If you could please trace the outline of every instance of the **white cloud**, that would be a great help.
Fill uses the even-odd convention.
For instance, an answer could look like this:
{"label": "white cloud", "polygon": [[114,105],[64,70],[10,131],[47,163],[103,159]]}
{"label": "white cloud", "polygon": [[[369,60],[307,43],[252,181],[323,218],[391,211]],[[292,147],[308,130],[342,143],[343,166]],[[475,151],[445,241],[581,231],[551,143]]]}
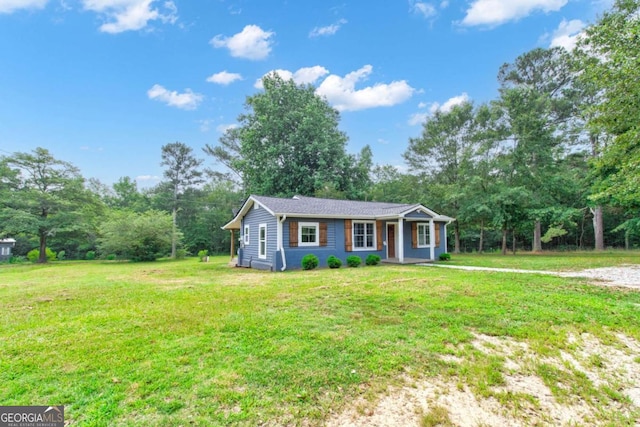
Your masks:
{"label": "white cloud", "polygon": [[82,0],[83,5],[85,10],[89,10],[104,15],[108,21],[100,26],[100,31],[113,34],[129,31],[134,31],[142,29],[146,27],[150,21],[158,20],[164,23],[175,23],[178,18],[177,13],[177,9],[173,1],[143,0]]}
{"label": "white cloud", "polygon": [[[265,74],[263,77],[270,74],[275,73],[280,76],[284,80],[292,80],[297,84],[313,84],[320,78],[329,73],[327,69],[321,66],[317,65],[312,67],[303,67],[293,73],[288,70],[279,69],[273,70]],[[263,89],[262,77],[255,82],[254,87],[259,89]]]}
{"label": "white cloud", "polygon": [[[470,98],[466,92],[463,92],[462,94],[449,99],[442,105],[435,101],[429,108],[429,112],[420,112],[412,114],[408,119],[407,123],[412,126],[418,125],[424,123],[428,117],[434,114],[438,111],[445,113],[450,112],[455,106],[470,102]],[[417,106],[420,108],[426,108],[427,104],[422,102]]]}
{"label": "white cloud", "polygon": [[440,104],[436,102],[431,105],[430,109],[430,113],[434,114],[435,112],[440,111],[444,113],[450,112],[455,106],[461,105],[470,101],[469,95],[465,92],[460,95],[450,98],[444,104],[440,105]]}
{"label": "white cloud", "polygon": [[556,30],[554,32],[551,40],[550,47],[563,47],[567,50],[570,51],[574,49],[582,33],[582,31],[586,26],[586,24],[580,20],[575,20],[567,21],[563,19]]}
{"label": "white cloud", "polygon": [[0,13],[6,13],[8,14],[20,9],[41,9],[45,7],[48,1],[49,0],[0,0]]}
{"label": "white cloud", "polygon": [[352,111],[385,106],[392,106],[403,102],[411,97],[415,89],[408,85],[405,80],[398,81],[394,81],[388,84],[378,83],[371,86],[356,90],[355,85],[360,81],[367,78],[372,72],[372,65],[366,65],[356,71],[350,73],[343,77],[332,75],[328,76],[317,89],[316,93],[325,97],[334,107],[340,111]]}
{"label": "white cloud", "polygon": [[271,50],[272,42],[271,38],[275,33],[262,30],[259,26],[253,25],[247,25],[241,32],[229,37],[225,37],[221,35],[217,35],[209,41],[214,48],[221,48],[226,47],[230,52],[231,56],[236,57],[254,60],[261,60],[267,58]]}
{"label": "white cloud", "polygon": [[237,124],[221,124],[216,127],[216,131],[223,134],[226,133],[227,130],[232,129],[238,128],[240,126]]}
{"label": "white cloud", "polygon": [[152,175],[140,175],[135,178],[136,181],[160,181],[161,179],[161,177]]}
{"label": "white cloud", "polygon": [[203,99],[203,95],[194,92],[187,88],[184,93],[179,93],[175,91],[170,91],[160,85],[156,84],[151,88],[147,92],[149,99],[155,100],[166,103],[167,105],[186,110],[195,110],[199,104]]}
{"label": "white cloud", "polygon": [[228,85],[238,80],[242,80],[242,76],[237,73],[230,73],[225,70],[223,71],[212,75],[206,79],[207,82],[219,84],[224,85]]}
{"label": "white cloud", "polygon": [[437,12],[436,8],[432,4],[420,1],[410,0],[409,2],[412,13],[423,15],[426,19],[427,18],[434,16]]}
{"label": "white cloud", "polygon": [[519,19],[527,16],[535,11],[540,10],[546,13],[557,11],[567,4],[568,0],[475,0],[468,9],[464,18],[461,23],[467,26],[484,25],[493,26],[500,25],[506,22]]}
{"label": "white cloud", "polygon": [[341,27],[348,22],[344,19],[340,19],[339,21],[333,24],[323,27],[316,27],[309,33],[309,37],[313,37],[326,36],[334,35]]}

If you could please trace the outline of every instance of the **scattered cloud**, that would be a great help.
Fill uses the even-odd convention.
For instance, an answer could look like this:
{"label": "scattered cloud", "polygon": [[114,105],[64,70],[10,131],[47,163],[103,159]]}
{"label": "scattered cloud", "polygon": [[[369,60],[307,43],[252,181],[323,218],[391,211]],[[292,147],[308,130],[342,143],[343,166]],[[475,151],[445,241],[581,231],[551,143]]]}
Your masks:
{"label": "scattered cloud", "polygon": [[431,4],[422,1],[410,0],[409,2],[411,11],[416,14],[422,15],[423,17],[428,18],[436,15],[437,11],[436,7]]}
{"label": "scattered cloud", "polygon": [[[424,123],[427,119],[429,117],[439,111],[446,113],[452,110],[455,106],[463,104],[471,100],[467,93],[463,92],[461,95],[455,96],[449,99],[442,105],[437,102],[432,103],[427,112],[418,112],[411,115],[407,122],[409,125],[414,126]],[[421,101],[418,106],[421,109],[426,108],[427,104]]]}
{"label": "scattered cloud", "polygon": [[216,131],[223,134],[227,132],[226,131],[230,129],[234,129],[239,127],[239,125],[234,123],[235,124],[221,124],[216,127]]}
{"label": "scattered cloud", "polygon": [[213,123],[213,120],[211,119],[202,119],[197,121],[198,122],[200,131],[204,133],[209,131],[212,123]]}
{"label": "scattered cloud", "polygon": [[194,92],[187,88],[184,93],[179,93],[176,91],[170,91],[160,85],[156,84],[152,88],[147,91],[148,98],[154,100],[166,103],[167,105],[186,110],[195,110],[203,99],[203,95]]}
{"label": "scattered cloud", "polygon": [[292,80],[297,84],[312,84],[322,77],[329,73],[327,69],[321,66],[317,65],[312,67],[304,67],[294,72],[287,70],[279,69],[273,70],[267,73],[255,82],[254,87],[259,89],[263,89],[262,78],[270,74],[275,73],[280,76],[284,80]]}
{"label": "scattered cloud", "polygon": [[17,10],[24,9],[43,9],[49,1],[47,0],[0,0],[0,13],[4,13],[8,14],[12,13]]}
{"label": "scattered cloud", "polygon": [[145,0],[82,0],[84,9],[103,15],[108,22],[106,22],[100,26],[100,31],[111,34],[115,34],[127,31],[135,31],[140,30],[146,27],[150,21],[159,21],[163,23],[174,23],[178,20],[177,9],[173,1]]}
{"label": "scattered cloud", "polygon": [[262,30],[259,26],[253,25],[247,25],[241,32],[229,37],[217,35],[209,41],[214,48],[227,48],[230,52],[231,56],[253,60],[259,60],[266,59],[271,51],[273,41],[272,37],[275,33]]}
{"label": "scattered cloud", "polygon": [[447,0],[442,0],[440,4],[440,8],[443,9],[447,8],[449,5],[449,1]]}
{"label": "scattered cloud", "polygon": [[223,71],[212,75],[206,79],[207,82],[219,84],[224,85],[228,85],[238,80],[242,80],[242,76],[237,73],[230,73],[225,70]]}
{"label": "scattered cloud", "polygon": [[341,19],[333,24],[323,27],[316,27],[309,33],[309,37],[314,37],[327,36],[334,35],[341,27],[343,25],[347,23],[347,20]]}
{"label": "scattered cloud", "polygon": [[160,176],[150,175],[140,175],[135,178],[136,181],[160,181],[162,178]]}
{"label": "scattered cloud", "polygon": [[382,138],[378,138],[377,141],[380,144],[385,145],[389,144],[389,141]]}
{"label": "scattered cloud", "polygon": [[488,26],[495,26],[503,24],[509,21],[514,21],[525,17],[538,10],[545,12],[545,13],[558,11],[567,4],[568,0],[511,0],[507,1],[501,0],[475,0],[467,10],[466,15],[461,22],[462,25],[469,26],[483,25]]}
{"label": "scattered cloud", "polygon": [[371,108],[396,105],[405,101],[413,95],[415,89],[410,86],[405,80],[398,81],[394,81],[388,84],[383,83],[379,83],[360,89],[355,89],[356,83],[367,78],[371,73],[373,69],[372,65],[366,65],[361,68],[342,77],[335,75],[329,75],[318,88],[316,92],[320,95],[325,97],[334,107],[340,111],[353,111]]}
{"label": "scattered cloud", "polygon": [[436,102],[431,105],[430,109],[430,113],[434,114],[438,111],[445,113],[449,112],[456,106],[461,105],[470,101],[470,98],[466,92],[465,92],[460,95],[451,98],[447,100],[444,104],[440,105],[440,104]]}
{"label": "scattered cloud", "polygon": [[556,30],[554,32],[551,38],[550,47],[562,47],[569,51],[574,49],[586,25],[585,23],[578,19],[567,21],[563,19]]}

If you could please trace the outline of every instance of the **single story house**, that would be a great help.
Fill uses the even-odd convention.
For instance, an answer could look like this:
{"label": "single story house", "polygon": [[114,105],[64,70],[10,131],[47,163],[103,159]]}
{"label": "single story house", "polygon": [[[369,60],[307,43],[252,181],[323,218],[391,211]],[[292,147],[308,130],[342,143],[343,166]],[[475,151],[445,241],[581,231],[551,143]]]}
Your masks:
{"label": "single story house", "polygon": [[6,238],[8,239],[0,239],[0,261],[4,261],[9,259],[11,257],[12,253],[12,248],[15,246],[16,240],[15,240],[11,238]]}
{"label": "single story house", "polygon": [[455,219],[435,212],[420,204],[404,204],[326,199],[298,196],[289,199],[251,195],[244,203],[233,219],[221,228],[231,231],[232,240],[231,254],[234,258],[236,235],[241,239],[237,253],[237,265],[274,271],[301,268],[301,259],[309,253],[318,256],[321,265],[325,267],[327,257],[334,254],[344,262],[349,255],[358,255],[364,261],[369,254],[378,254],[384,262],[409,263],[432,261],[447,250],[446,226]]}

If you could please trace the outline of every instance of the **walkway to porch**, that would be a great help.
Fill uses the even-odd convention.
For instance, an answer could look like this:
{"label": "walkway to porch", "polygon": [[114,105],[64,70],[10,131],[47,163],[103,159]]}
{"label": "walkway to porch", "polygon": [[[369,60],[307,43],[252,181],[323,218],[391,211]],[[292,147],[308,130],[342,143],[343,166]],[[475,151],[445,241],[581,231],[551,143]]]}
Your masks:
{"label": "walkway to porch", "polygon": [[380,260],[382,263],[397,264],[415,264],[428,263],[432,263],[433,261],[429,259],[415,258],[404,258],[402,263],[398,258],[389,258],[385,259]]}

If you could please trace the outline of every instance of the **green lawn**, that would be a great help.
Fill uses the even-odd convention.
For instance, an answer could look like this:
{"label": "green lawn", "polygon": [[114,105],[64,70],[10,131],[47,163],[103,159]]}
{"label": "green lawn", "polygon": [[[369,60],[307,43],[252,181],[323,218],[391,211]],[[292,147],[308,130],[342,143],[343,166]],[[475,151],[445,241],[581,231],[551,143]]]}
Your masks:
{"label": "green lawn", "polygon": [[467,254],[452,254],[452,259],[447,264],[500,268],[508,268],[534,270],[567,271],[631,264],[640,264],[640,251],[611,250],[600,252],[587,252],[583,251],[575,252],[543,252],[539,253],[523,252],[517,252],[514,256],[511,252],[504,256],[499,253]]}
{"label": "green lawn", "polygon": [[[609,342],[619,331],[640,341],[640,293],[591,286],[580,280],[532,275],[459,271],[411,266],[385,266],[303,272],[271,273],[226,267],[228,257],[215,257],[209,264],[192,260],[136,264],[109,262],[59,262],[48,265],[0,265],[0,405],[65,405],[66,417],[76,425],[235,425],[321,423],[331,409],[337,411],[359,394],[373,393],[396,381],[406,370],[425,376],[449,374],[469,384],[484,384],[501,362],[471,350],[472,332],[522,339],[543,354],[554,354],[567,347],[567,334],[587,332]],[[439,356],[450,353],[464,359],[466,368],[459,375]],[[563,263],[543,268],[565,268],[586,262],[582,257],[561,256]],[[607,264],[630,262],[624,254],[606,254]],[[453,263],[472,263],[473,257],[454,257]],[[603,412],[602,419],[617,423],[620,419]],[[532,268],[533,262],[519,260],[518,267]],[[590,267],[600,259],[588,254]],[[479,263],[495,257],[479,256]],[[597,397],[606,404],[607,394]],[[529,260],[519,255],[508,259]]]}

